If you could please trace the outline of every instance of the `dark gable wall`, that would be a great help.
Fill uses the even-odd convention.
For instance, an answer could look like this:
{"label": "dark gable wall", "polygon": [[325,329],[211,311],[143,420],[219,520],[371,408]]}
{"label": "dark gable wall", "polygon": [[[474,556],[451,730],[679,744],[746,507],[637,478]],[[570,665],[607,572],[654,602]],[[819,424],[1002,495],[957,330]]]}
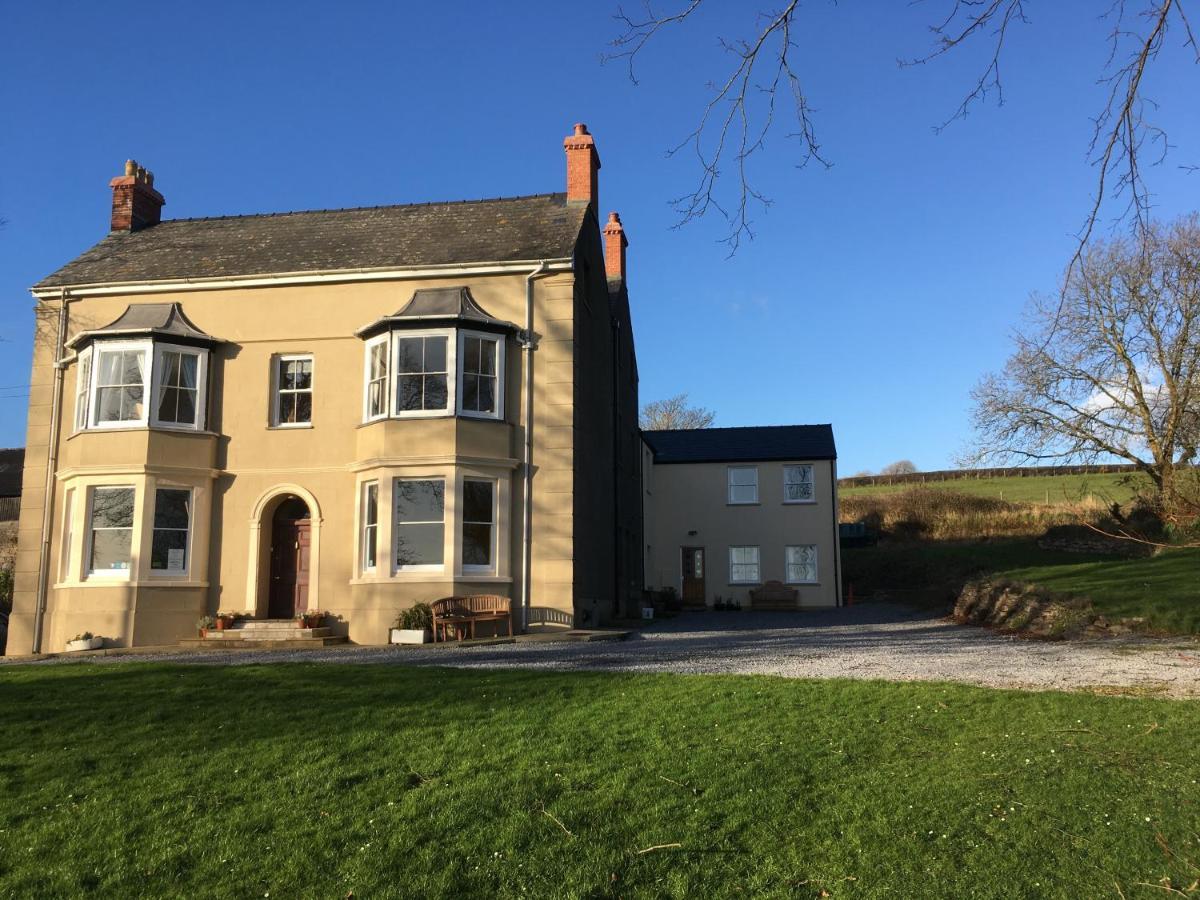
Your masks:
{"label": "dark gable wall", "polygon": [[590,627],[629,613],[630,590],[641,591],[641,552],[630,552],[642,544],[640,496],[637,479],[637,384],[627,303],[620,294],[610,297],[605,271],[600,230],[594,216],[587,216],[575,249],[575,364],[574,587],[577,624]]}

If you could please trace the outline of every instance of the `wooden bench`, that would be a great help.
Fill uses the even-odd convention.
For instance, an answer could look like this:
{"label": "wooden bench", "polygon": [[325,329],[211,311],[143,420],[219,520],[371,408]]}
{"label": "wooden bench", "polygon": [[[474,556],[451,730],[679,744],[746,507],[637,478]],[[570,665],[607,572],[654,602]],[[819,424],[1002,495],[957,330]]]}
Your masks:
{"label": "wooden bench", "polygon": [[788,587],[776,580],[764,582],[761,587],[749,591],[753,609],[797,609],[799,592],[796,588]]}
{"label": "wooden bench", "polygon": [[507,621],[509,637],[513,634],[511,599],[499,595],[451,596],[435,601],[431,606],[433,613],[433,630],[435,642],[448,640],[449,627],[455,628],[456,638],[462,640],[465,631],[471,639],[475,637],[475,624],[480,621]]}

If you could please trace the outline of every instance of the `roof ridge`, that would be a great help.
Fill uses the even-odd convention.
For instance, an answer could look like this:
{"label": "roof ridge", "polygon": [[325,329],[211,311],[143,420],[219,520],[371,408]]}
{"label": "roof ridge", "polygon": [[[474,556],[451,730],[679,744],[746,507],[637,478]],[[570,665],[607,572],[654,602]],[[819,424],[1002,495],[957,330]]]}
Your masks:
{"label": "roof ridge", "polygon": [[642,429],[644,433],[677,433],[703,431],[720,431],[778,429],[789,428],[805,428],[832,427],[832,423],[797,423],[799,424],[775,425],[724,426],[696,428],[654,429]]}
{"label": "roof ridge", "polygon": [[320,213],[335,213],[439,206],[477,204],[566,197],[565,192],[546,192],[533,194],[470,199],[425,201],[415,203],[385,204],[351,207],[290,210],[274,212],[192,217],[162,220],[158,225],[212,221],[235,220],[257,218],[272,218]]}

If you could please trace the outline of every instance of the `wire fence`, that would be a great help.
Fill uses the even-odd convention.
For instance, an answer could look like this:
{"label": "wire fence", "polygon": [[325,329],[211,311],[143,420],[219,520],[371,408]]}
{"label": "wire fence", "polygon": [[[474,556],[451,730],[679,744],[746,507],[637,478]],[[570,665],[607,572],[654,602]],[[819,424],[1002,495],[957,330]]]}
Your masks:
{"label": "wire fence", "polygon": [[20,503],[20,497],[0,497],[0,522],[13,521],[19,519]]}
{"label": "wire fence", "polygon": [[947,470],[889,475],[864,475],[838,478],[839,487],[917,484],[955,480],[1073,475],[1126,474],[1136,472],[1136,467],[1130,464],[1094,464],[1090,465],[1009,467],[960,470]]}

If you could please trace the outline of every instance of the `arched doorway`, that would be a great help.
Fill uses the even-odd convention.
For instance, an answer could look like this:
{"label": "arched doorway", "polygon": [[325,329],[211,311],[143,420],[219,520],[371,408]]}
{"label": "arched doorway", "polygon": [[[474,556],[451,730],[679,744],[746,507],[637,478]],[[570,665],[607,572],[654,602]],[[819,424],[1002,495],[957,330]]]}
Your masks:
{"label": "arched doorway", "polygon": [[285,496],[278,505],[272,517],[267,606],[267,617],[273,619],[289,619],[308,608],[312,551],[312,516],[306,502],[297,496]]}

